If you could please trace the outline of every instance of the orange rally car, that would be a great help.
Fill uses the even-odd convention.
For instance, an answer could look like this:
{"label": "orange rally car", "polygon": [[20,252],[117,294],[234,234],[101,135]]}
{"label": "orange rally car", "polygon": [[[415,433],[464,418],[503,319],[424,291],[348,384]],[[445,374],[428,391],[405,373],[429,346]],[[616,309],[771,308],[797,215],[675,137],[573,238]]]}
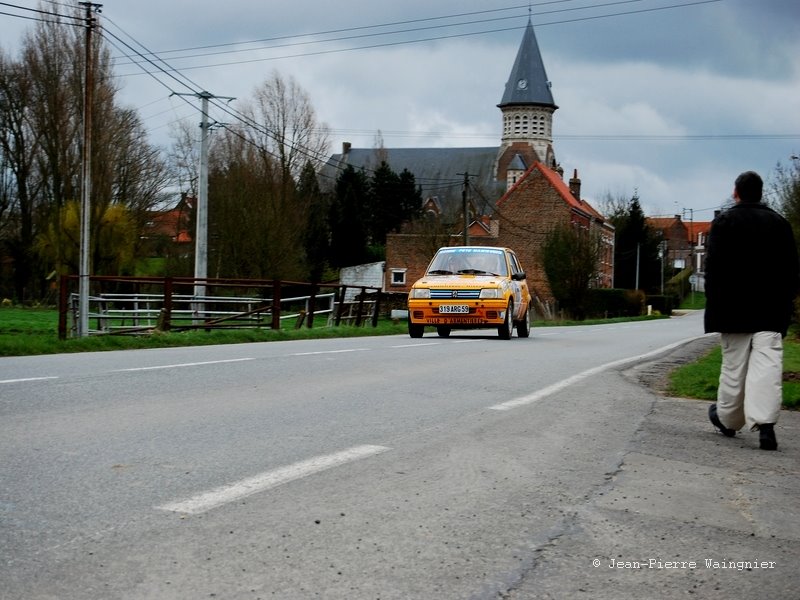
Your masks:
{"label": "orange rally car", "polygon": [[412,338],[422,337],[425,326],[435,326],[439,337],[448,337],[452,329],[464,329],[496,327],[500,339],[510,339],[515,328],[519,337],[530,337],[530,310],[531,298],[525,275],[514,252],[508,248],[475,246],[440,247],[428,267],[425,276],[414,283],[408,296],[408,331]]}

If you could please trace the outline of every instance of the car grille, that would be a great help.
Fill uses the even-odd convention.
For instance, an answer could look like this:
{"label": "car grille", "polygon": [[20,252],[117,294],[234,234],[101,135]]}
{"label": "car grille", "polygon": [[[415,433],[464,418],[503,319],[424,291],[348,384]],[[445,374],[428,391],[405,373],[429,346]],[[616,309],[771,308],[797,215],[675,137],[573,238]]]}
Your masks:
{"label": "car grille", "polygon": [[447,299],[459,299],[463,300],[468,299],[480,299],[480,289],[469,290],[459,289],[461,290],[439,289],[431,289],[430,294],[432,299],[436,299],[440,300]]}

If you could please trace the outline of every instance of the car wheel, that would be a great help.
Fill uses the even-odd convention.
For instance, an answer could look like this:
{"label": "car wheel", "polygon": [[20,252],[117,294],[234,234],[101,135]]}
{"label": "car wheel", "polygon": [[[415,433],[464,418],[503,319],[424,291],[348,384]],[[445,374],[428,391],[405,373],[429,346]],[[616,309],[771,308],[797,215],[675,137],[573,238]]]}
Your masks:
{"label": "car wheel", "polygon": [[424,325],[418,324],[414,324],[409,319],[408,326],[408,330],[410,338],[422,338],[424,330]]}
{"label": "car wheel", "polygon": [[498,335],[500,339],[507,340],[511,339],[514,326],[513,315],[513,300],[509,300],[503,324],[498,327]]}
{"label": "car wheel", "polygon": [[437,332],[439,337],[446,338],[450,336],[451,331],[451,327],[445,326],[437,326]]}
{"label": "car wheel", "polygon": [[518,337],[523,338],[528,338],[530,335],[531,328],[529,308],[526,308],[523,319],[516,323],[517,333]]}

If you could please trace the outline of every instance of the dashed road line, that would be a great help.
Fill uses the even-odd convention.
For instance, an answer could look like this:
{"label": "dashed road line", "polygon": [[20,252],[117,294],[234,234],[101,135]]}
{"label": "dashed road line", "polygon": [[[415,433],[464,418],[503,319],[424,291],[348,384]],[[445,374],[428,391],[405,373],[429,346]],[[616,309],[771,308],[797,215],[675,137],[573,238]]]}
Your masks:
{"label": "dashed road line", "polygon": [[39,381],[48,380],[58,379],[60,377],[54,376],[41,376],[43,377],[38,377],[22,378],[14,379],[0,380],[0,384],[14,383],[25,382]]}
{"label": "dashed road line", "polygon": [[318,456],[279,468],[202,493],[185,500],[165,504],[155,507],[160,510],[189,514],[200,514],[229,503],[301,478],[347,463],[372,456],[390,450],[390,448],[374,445],[360,445],[336,453]]}
{"label": "dashed road line", "polygon": [[238,359],[230,359],[210,361],[162,365],[161,365],[120,369],[113,370],[109,372],[131,372],[157,370],[176,368],[180,368],[229,363],[242,362],[255,360],[255,358],[240,358]]}
{"label": "dashed road line", "polygon": [[369,351],[369,348],[356,348],[352,349],[345,349],[335,350],[319,351],[301,352],[289,354],[288,356],[310,356],[317,355],[336,354],[341,353],[360,352]]}

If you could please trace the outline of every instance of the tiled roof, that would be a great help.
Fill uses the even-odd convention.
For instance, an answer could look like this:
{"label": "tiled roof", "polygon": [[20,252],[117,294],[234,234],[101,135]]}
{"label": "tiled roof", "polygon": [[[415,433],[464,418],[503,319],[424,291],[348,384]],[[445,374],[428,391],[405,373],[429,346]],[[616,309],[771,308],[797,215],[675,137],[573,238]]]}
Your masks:
{"label": "tiled roof", "polygon": [[550,169],[540,162],[536,161],[519,180],[498,200],[497,205],[499,206],[508,198],[514,194],[516,189],[521,185],[534,170],[539,171],[553,188],[555,189],[564,201],[573,209],[583,212],[588,216],[605,222],[605,218],[592,206],[586,200],[579,200],[574,197],[568,186],[563,180],[560,174]]}
{"label": "tiled roof", "polygon": [[697,243],[699,234],[708,234],[711,228],[712,223],[711,221],[699,222],[695,222],[691,221],[686,223],[688,230],[690,234],[690,238],[693,242]]}

